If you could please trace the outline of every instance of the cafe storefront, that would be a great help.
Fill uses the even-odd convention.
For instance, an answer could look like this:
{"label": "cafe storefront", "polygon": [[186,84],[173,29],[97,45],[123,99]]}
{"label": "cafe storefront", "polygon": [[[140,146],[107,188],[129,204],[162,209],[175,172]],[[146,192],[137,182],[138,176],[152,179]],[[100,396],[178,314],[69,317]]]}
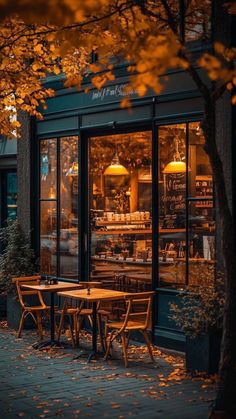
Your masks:
{"label": "cafe storefront", "polygon": [[132,109],[120,109],[120,100],[125,94],[126,77],[121,75],[115,83],[100,90],[93,89],[86,93],[66,88],[54,77],[48,83],[58,90],[56,96],[48,100],[48,108],[44,112],[44,120],[37,122],[35,129],[34,158],[38,163],[33,169],[35,206],[34,219],[36,244],[40,257],[40,268],[42,273],[54,275],[65,280],[100,280],[109,287],[134,292],[149,290],[157,290],[155,309],[153,316],[153,337],[155,342],[181,350],[184,345],[184,336],[169,318],[171,302],[177,301],[179,290],[188,285],[206,285],[213,280],[215,275],[216,243],[215,237],[216,231],[213,184],[211,168],[204,147],[204,138],[200,126],[203,113],[202,101],[191,80],[181,71],[170,75],[168,84],[162,94],[156,98],[151,93],[141,99],[133,91],[131,95]]}

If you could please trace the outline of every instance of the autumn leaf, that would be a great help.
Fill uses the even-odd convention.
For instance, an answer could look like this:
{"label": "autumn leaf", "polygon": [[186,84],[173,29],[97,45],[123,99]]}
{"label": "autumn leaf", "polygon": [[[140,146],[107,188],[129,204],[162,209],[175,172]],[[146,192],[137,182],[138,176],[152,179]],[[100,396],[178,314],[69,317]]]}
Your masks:
{"label": "autumn leaf", "polygon": [[119,409],[120,407],[121,406],[117,403],[113,402],[111,404],[112,409]]}

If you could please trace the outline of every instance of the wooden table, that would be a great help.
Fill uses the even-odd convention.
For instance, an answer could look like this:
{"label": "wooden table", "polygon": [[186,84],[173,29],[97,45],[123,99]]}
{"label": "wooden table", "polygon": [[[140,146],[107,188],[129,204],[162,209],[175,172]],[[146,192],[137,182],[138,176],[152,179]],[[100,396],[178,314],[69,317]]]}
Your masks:
{"label": "wooden table", "polygon": [[98,353],[97,348],[97,303],[101,301],[111,301],[123,299],[126,295],[130,294],[120,291],[105,289],[96,288],[92,288],[88,291],[87,289],[80,290],[66,291],[58,292],[58,295],[69,298],[73,298],[92,303],[92,318],[93,322],[92,335],[92,352],[88,358],[88,363],[95,355],[96,357]]}
{"label": "wooden table", "polygon": [[59,291],[66,291],[76,289],[81,289],[83,286],[79,284],[70,283],[64,282],[59,281],[57,284],[48,285],[42,284],[35,285],[31,284],[26,284],[22,285],[23,288],[43,292],[49,292],[50,294],[50,326],[51,336],[50,340],[38,343],[33,347],[36,349],[40,349],[47,346],[55,346],[60,345],[58,341],[55,340],[55,312],[54,295]]}

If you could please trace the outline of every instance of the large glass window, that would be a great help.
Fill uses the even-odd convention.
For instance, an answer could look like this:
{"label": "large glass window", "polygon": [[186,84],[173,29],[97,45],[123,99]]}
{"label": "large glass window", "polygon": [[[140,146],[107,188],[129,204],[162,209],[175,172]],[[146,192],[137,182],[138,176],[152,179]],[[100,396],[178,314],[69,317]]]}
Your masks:
{"label": "large glass window", "polygon": [[49,140],[42,140],[40,143],[40,196],[41,200],[40,205],[40,268],[42,273],[49,274],[56,274],[56,267],[57,235],[57,139],[51,139]]}
{"label": "large glass window", "polygon": [[6,189],[7,193],[7,214],[6,214],[8,219],[15,219],[17,215],[17,176],[16,172],[7,172],[7,185]]}
{"label": "large glass window", "polygon": [[189,145],[188,158],[190,170],[189,175],[188,211],[188,280],[190,285],[206,285],[214,279],[215,269],[215,216],[213,196],[213,186],[212,171],[208,157],[204,150],[204,144],[205,142],[203,134],[198,123],[192,123],[188,125],[189,133]]}
{"label": "large glass window", "polygon": [[17,174],[15,170],[2,170],[0,173],[0,223],[1,227],[5,225],[7,219],[15,219],[17,215]]}
{"label": "large glass window", "polygon": [[215,223],[213,203],[213,192],[212,173],[208,158],[204,150],[205,141],[199,123],[192,123],[188,124],[168,125],[159,128],[159,256],[159,286],[182,286],[186,284],[197,285],[213,281],[215,266]]}
{"label": "large glass window", "polygon": [[[153,216],[158,219],[158,246],[155,250],[159,270],[157,280],[160,287],[183,287],[188,284],[193,285],[205,284],[214,280],[215,270],[215,220],[212,173],[209,161],[204,148],[205,141],[199,122],[163,125],[158,128],[158,158],[155,162],[158,169],[158,211],[153,215],[152,193],[152,133],[148,131],[94,137],[88,138],[88,157],[89,239],[88,246],[90,279],[106,281],[108,286],[130,291],[139,291],[152,289],[153,237],[152,222]],[[40,260],[42,273],[56,274],[61,277],[74,279],[78,278],[79,218],[79,193],[78,182],[79,170],[78,151],[79,141],[77,136],[40,140]],[[80,205],[87,199],[86,190]],[[83,226],[85,234],[88,226]],[[82,245],[87,245],[86,239]]]}
{"label": "large glass window", "polygon": [[185,21],[184,25],[185,35],[185,41],[194,41],[199,40],[203,41],[210,40],[211,29],[212,7],[212,2],[208,0],[198,2],[198,6],[195,4],[194,8],[191,1],[185,4]]}
{"label": "large glass window", "polygon": [[56,201],[41,201],[40,210],[41,217],[40,218],[40,268],[42,273],[47,274],[56,274],[56,264],[57,258],[56,254],[57,248],[57,232],[56,205]]}
{"label": "large glass window", "polygon": [[61,165],[60,178],[60,256],[60,273],[62,277],[77,278],[78,276],[78,137],[69,137],[60,139],[61,155],[60,160]]}
{"label": "large glass window", "polygon": [[181,284],[185,283],[186,271],[186,124],[163,126],[159,128],[159,224],[159,273],[160,283],[177,284]]}
{"label": "large glass window", "polygon": [[42,140],[40,143],[40,169],[41,183],[40,185],[41,199],[56,199],[57,171],[57,139],[51,139],[49,140]]}
{"label": "large glass window", "polygon": [[67,278],[78,278],[78,137],[67,137],[65,138],[40,140],[40,264],[42,273],[53,274]]}
{"label": "large glass window", "polygon": [[150,132],[135,132],[137,133],[90,138],[89,160],[90,204],[91,267],[90,277],[109,281],[110,286],[131,291],[151,289],[152,239],[152,136]]}

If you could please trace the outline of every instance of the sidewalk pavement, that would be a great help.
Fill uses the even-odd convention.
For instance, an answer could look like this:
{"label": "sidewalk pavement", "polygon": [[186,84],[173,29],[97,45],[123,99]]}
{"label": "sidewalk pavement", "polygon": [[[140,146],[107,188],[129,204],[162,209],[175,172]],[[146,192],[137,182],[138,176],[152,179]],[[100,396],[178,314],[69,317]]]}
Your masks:
{"label": "sidewalk pavement", "polygon": [[[145,346],[140,345],[131,345],[129,353],[129,368],[124,367],[119,344],[115,348],[115,358],[106,362],[101,358],[88,364],[86,358],[73,359],[79,353],[77,349],[66,348],[42,350],[33,350],[32,345],[37,339],[36,331],[23,331],[21,339],[17,339],[15,332],[6,328],[6,324],[0,323],[0,419],[15,419],[21,417],[26,419],[45,418],[93,418],[124,419],[128,418],[163,419],[207,419],[209,407],[215,395],[215,389],[214,378],[208,379],[201,377],[192,378],[185,375],[183,364],[183,358],[165,353],[155,348],[156,366],[150,362]],[[83,346],[88,335],[84,334]]]}

